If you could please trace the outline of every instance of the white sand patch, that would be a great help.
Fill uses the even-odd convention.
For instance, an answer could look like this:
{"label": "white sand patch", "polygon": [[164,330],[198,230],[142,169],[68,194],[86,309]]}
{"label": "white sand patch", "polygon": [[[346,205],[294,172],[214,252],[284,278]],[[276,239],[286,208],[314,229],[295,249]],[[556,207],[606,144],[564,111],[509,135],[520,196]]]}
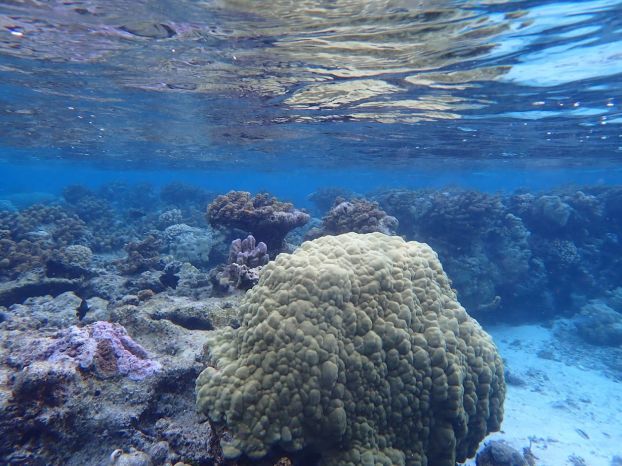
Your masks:
{"label": "white sand patch", "polygon": [[[588,367],[570,366],[558,361],[555,353],[559,346],[551,330],[540,326],[530,325],[517,327],[495,327],[486,329],[493,336],[511,374],[525,381],[523,386],[509,384],[505,404],[505,413],[502,432],[490,435],[488,439],[503,440],[520,451],[531,444],[531,450],[536,457],[538,466],[563,466],[567,465],[610,466],[615,455],[622,456],[622,383],[617,382]],[[465,464],[476,464],[472,461]]]}

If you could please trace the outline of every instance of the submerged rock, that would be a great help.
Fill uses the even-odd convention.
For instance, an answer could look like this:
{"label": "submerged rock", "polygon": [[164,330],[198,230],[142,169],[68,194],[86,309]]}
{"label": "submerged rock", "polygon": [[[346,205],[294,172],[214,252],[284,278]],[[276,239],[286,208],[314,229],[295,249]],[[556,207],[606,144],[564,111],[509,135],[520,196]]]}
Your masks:
{"label": "submerged rock", "polygon": [[521,454],[521,453],[516,450],[504,442],[500,441],[491,441],[477,454],[476,461],[476,466],[528,466],[528,464]]}
{"label": "submerged rock", "polygon": [[123,450],[118,449],[111,454],[109,466],[153,466],[150,456],[145,453],[141,451],[134,450],[124,454]]}
{"label": "submerged rock", "polygon": [[576,316],[574,320],[579,336],[589,343],[601,346],[622,346],[622,314],[615,311],[602,301],[594,300],[583,306],[580,313]]}
{"label": "submerged rock", "polygon": [[109,464],[111,451],[122,450],[116,461],[139,460],[144,464],[160,465],[182,461],[191,464],[222,464],[216,435],[207,423],[201,424],[195,410],[194,382],[203,367],[201,363],[207,332],[193,321],[222,323],[220,312],[235,313],[230,300],[212,300],[206,303],[198,303],[186,298],[156,296],[143,303],[116,306],[89,299],[92,308],[98,307],[116,322],[97,322],[81,327],[59,320],[51,327],[51,318],[63,307],[69,310],[81,300],[71,292],[63,296],[32,299],[15,309],[3,310],[4,319],[0,326],[0,464],[61,464],[65,466],[82,466],[86,464]]}
{"label": "submerged rock", "polygon": [[209,261],[209,256],[214,240],[211,230],[192,227],[185,224],[175,224],[166,228],[164,232],[164,241],[167,252],[173,256],[176,261],[188,262],[197,267],[206,266]]}
{"label": "submerged rock", "polygon": [[82,282],[80,279],[56,278],[43,277],[35,273],[27,274],[16,280],[0,283],[0,305],[9,306],[16,303],[22,303],[27,299],[33,297],[49,295],[55,296],[68,291],[75,291],[81,286]]}
{"label": "submerged rock", "polygon": [[43,327],[62,328],[77,324],[79,320],[79,313],[83,300],[73,292],[65,292],[55,297],[49,296],[36,297],[27,299],[23,304],[15,304],[9,308],[13,316],[29,322],[29,325],[34,325],[38,328]]}

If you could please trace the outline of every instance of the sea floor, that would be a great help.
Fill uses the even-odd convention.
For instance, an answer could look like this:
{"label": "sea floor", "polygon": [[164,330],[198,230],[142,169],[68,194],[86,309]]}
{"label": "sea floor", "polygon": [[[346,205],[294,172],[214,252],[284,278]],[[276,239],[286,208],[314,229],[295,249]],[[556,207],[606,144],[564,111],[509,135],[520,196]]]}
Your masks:
{"label": "sea floor", "polygon": [[[549,328],[537,325],[507,326],[491,327],[486,329],[494,338],[504,359],[509,374],[504,419],[501,432],[490,435],[487,440],[502,440],[521,452],[526,448],[530,448],[538,466],[610,466],[622,464],[622,382],[598,364],[606,350],[581,344],[565,339],[567,321],[558,321]],[[469,461],[467,465],[474,465],[476,461]]]}
{"label": "sea floor", "polygon": [[[216,439],[209,426],[198,418],[194,409],[194,381],[204,366],[204,345],[210,328],[233,324],[240,296],[196,299],[160,293],[143,302],[121,303],[106,310],[103,299],[90,300],[86,319],[88,325],[109,333],[113,342],[120,329],[108,322],[120,322],[162,367],[155,378],[136,373],[137,382],[123,377],[108,377],[104,366],[93,365],[90,370],[74,372],[48,361],[33,361],[32,353],[63,335],[68,342],[81,343],[82,334],[76,330],[67,337],[67,327],[76,323],[81,299],[70,291],[57,297],[32,298],[23,305],[16,305],[4,310],[4,320],[0,327],[0,426],[9,438],[0,439],[0,447],[15,449],[8,464],[45,464],[45,458],[64,458],[65,465],[106,464],[112,451],[134,445],[154,458],[162,457],[153,464],[165,464],[165,459],[188,458],[197,464],[218,464],[218,451],[209,439]],[[493,440],[502,440],[522,453],[529,452],[537,466],[622,466],[622,350],[586,344],[577,337],[571,320],[559,319],[547,325],[489,326],[484,327],[495,339],[506,366],[507,393],[502,431],[489,436],[481,446]],[[61,444],[42,437],[37,441],[22,445],[23,436],[39,430],[44,425],[45,432],[63,439]],[[17,406],[10,402],[15,389],[26,399],[35,401]],[[88,415],[94,408],[97,417]],[[41,393],[36,387],[48,387]]]}

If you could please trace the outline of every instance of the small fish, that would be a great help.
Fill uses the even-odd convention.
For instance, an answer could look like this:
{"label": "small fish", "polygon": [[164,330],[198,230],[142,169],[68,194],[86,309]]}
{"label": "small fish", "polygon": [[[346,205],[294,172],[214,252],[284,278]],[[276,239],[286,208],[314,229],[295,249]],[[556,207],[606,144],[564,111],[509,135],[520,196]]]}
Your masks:
{"label": "small fish", "polygon": [[582,437],[589,440],[590,438],[587,433],[582,430],[578,428],[576,428],[575,431]]}
{"label": "small fish", "polygon": [[139,209],[133,209],[135,208],[128,210],[128,214],[129,218],[134,219],[138,219],[143,217],[147,214],[143,211]]}

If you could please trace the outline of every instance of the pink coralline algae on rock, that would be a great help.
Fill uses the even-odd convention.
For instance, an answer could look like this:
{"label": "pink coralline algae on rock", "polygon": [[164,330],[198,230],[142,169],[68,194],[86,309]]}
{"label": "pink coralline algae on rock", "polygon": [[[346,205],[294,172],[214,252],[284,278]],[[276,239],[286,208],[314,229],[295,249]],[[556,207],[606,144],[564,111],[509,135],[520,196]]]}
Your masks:
{"label": "pink coralline algae on rock", "polygon": [[161,367],[160,363],[150,359],[146,350],[129,336],[125,328],[119,324],[101,321],[82,327],[72,326],[58,333],[57,339],[39,353],[33,355],[35,360],[45,359],[51,362],[65,362],[74,364],[82,370],[94,372],[97,376],[106,378],[118,375],[125,376],[133,380],[140,380],[152,375],[159,371]]}

